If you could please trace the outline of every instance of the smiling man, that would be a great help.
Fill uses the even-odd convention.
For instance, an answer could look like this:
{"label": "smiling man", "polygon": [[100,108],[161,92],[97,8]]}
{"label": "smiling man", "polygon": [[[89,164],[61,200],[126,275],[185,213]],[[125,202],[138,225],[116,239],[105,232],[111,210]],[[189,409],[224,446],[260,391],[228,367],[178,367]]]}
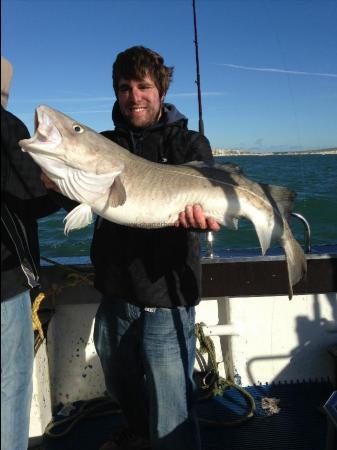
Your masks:
{"label": "smiling man", "polygon": [[141,80],[126,80],[122,78],[119,82],[118,91],[118,100],[121,113],[125,119],[132,127],[139,128],[146,128],[158,122],[161,116],[162,109],[161,108],[163,97],[161,97],[157,87],[151,76],[147,75]]}
{"label": "smiling man", "polygon": [[[175,227],[151,230],[130,228],[100,219],[96,223],[91,252],[96,275],[95,286],[102,293],[103,298],[96,315],[94,336],[96,348],[102,364],[107,388],[110,394],[118,399],[127,422],[127,428],[112,436],[110,441],[103,445],[102,449],[197,450],[201,448],[198,424],[194,408],[194,386],[192,376],[195,354],[195,307],[200,300],[200,262],[198,233],[187,228],[196,228],[218,230],[219,226],[214,220],[205,218],[199,205],[187,205],[186,211],[181,213]],[[157,53],[140,45],[128,49],[118,55],[113,67],[113,85],[117,99],[112,113],[115,129],[101,133],[131,152],[151,161],[162,163],[180,164],[195,160],[212,161],[212,152],[208,140],[200,134],[187,128],[187,119],[171,104],[163,103],[172,78],[173,68],[165,66],[163,58]]]}

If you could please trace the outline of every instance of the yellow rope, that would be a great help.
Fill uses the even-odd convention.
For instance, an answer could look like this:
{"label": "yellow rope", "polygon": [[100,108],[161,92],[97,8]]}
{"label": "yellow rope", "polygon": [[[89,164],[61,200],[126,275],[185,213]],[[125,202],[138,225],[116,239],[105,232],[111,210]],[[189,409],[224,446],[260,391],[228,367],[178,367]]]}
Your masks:
{"label": "yellow rope", "polygon": [[67,276],[68,282],[66,286],[64,287],[74,287],[77,285],[82,284],[86,285],[93,286],[93,279],[92,279],[94,275],[93,273],[89,273],[84,275],[76,272],[72,272],[74,273],[71,273]]}
{"label": "yellow rope", "polygon": [[38,314],[39,309],[42,302],[46,297],[46,295],[51,296],[53,307],[56,303],[56,296],[60,294],[63,289],[70,287],[74,287],[80,284],[92,286],[93,284],[93,273],[82,274],[81,272],[55,262],[55,261],[48,259],[48,263],[49,262],[53,263],[64,270],[70,272],[67,276],[67,282],[62,285],[53,284],[46,294],[42,292],[37,295],[33,302],[32,309],[32,316],[33,330],[38,332],[40,339],[43,340],[44,336],[42,325],[40,320]]}
{"label": "yellow rope", "polygon": [[38,331],[39,336],[43,341],[44,335],[41,322],[38,315],[38,311],[41,303],[44,299],[45,298],[45,294],[43,293],[39,293],[35,299],[32,306],[32,315],[33,329],[34,331]]}

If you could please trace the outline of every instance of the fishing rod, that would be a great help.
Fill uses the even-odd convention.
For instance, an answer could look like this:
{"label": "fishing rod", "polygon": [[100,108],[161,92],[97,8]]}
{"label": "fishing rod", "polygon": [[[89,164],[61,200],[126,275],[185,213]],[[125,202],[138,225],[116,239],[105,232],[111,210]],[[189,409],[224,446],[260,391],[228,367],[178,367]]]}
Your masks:
{"label": "fishing rod", "polygon": [[197,25],[196,13],[195,0],[192,0],[193,13],[194,25],[194,41],[195,45],[196,63],[196,73],[197,79],[196,79],[198,98],[199,120],[199,131],[203,136],[204,134],[204,125],[202,115],[202,108],[201,93],[200,72],[199,61],[198,46]]}
{"label": "fishing rod", "polygon": [[[194,41],[195,45],[196,65],[196,73],[197,79],[196,79],[198,99],[199,121],[199,130],[200,134],[204,135],[204,126],[202,114],[202,104],[201,93],[200,72],[199,59],[198,46],[197,23],[196,13],[195,0],[192,0],[193,13],[194,25]],[[213,259],[213,235],[211,231],[207,231],[205,237],[207,248],[207,256]]]}

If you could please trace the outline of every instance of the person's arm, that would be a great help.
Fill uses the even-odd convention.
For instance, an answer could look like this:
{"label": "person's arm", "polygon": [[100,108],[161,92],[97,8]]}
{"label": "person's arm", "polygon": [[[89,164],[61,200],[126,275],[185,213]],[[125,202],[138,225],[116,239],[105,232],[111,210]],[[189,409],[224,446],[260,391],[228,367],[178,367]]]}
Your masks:
{"label": "person's arm", "polygon": [[40,169],[28,153],[23,153],[18,144],[19,140],[24,139],[28,139],[30,136],[27,128],[23,122],[15,116],[2,108],[1,113],[1,158],[2,162],[1,171],[1,192],[3,198],[19,216],[24,217],[30,220],[46,216],[58,210],[60,207],[53,203],[40,179]]}

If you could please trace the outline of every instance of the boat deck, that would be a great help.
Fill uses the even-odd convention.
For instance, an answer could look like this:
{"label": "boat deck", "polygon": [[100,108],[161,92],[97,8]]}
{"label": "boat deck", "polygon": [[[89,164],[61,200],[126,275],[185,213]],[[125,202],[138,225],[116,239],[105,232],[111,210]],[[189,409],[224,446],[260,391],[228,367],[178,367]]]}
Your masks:
{"label": "boat deck", "polygon": [[[219,367],[225,376],[244,386],[255,400],[256,410],[253,417],[233,425],[245,416],[248,407],[244,397],[235,389],[227,389],[223,396],[198,403],[198,417],[214,422],[226,422],[218,426],[201,423],[202,450],[336,450],[336,432],[331,433],[331,423],[323,407],[336,387],[336,354],[329,351],[336,345],[337,291],[337,245],[307,254],[308,276],[295,287],[293,302],[287,300],[287,275],[283,256],[278,252],[261,257],[254,252],[203,258],[203,300],[197,308],[198,320],[211,328],[215,325],[232,327],[227,334],[214,337]],[[93,345],[92,326],[100,296],[88,283],[77,284],[67,278],[75,273],[80,280],[90,276],[92,269],[88,260],[72,260],[68,259],[55,265],[45,264],[41,274],[47,295],[40,313],[46,337],[36,348],[35,369],[35,392],[32,411],[31,448],[38,450],[98,450],[113,432],[123,425],[123,417],[110,409],[115,405],[105,401],[101,404],[105,389],[103,373]],[[59,422],[66,417],[59,413],[63,405],[71,405],[70,422]],[[52,429],[54,437],[44,434],[53,413],[57,426]],[[81,409],[88,411],[94,403],[98,403],[94,413],[78,420]],[[52,287],[60,287],[56,302]],[[269,410],[264,408],[265,401],[273,407]]]}
{"label": "boat deck", "polygon": [[[203,450],[271,450],[327,450],[327,418],[323,409],[323,405],[331,394],[331,386],[328,382],[317,381],[315,382],[298,382],[290,384],[276,384],[247,387],[248,392],[254,397],[256,405],[256,411],[253,417],[235,426],[229,425],[245,415],[247,408],[246,402],[240,393],[233,388],[227,389],[222,397],[217,396],[210,400],[198,402],[198,417],[221,423],[226,422],[225,426],[213,426],[201,424],[201,431]],[[103,405],[100,411],[102,415],[85,418],[74,424],[71,429],[67,432],[70,423],[59,425],[52,430],[55,438],[45,438],[43,445],[38,446],[38,450],[98,450],[110,434],[123,425],[123,417],[118,414],[106,414],[108,405]],[[262,399],[270,399],[272,403],[280,408],[264,409]],[[74,419],[84,402],[74,402],[76,408],[72,412]],[[62,415],[54,417],[56,421],[64,419]]]}

